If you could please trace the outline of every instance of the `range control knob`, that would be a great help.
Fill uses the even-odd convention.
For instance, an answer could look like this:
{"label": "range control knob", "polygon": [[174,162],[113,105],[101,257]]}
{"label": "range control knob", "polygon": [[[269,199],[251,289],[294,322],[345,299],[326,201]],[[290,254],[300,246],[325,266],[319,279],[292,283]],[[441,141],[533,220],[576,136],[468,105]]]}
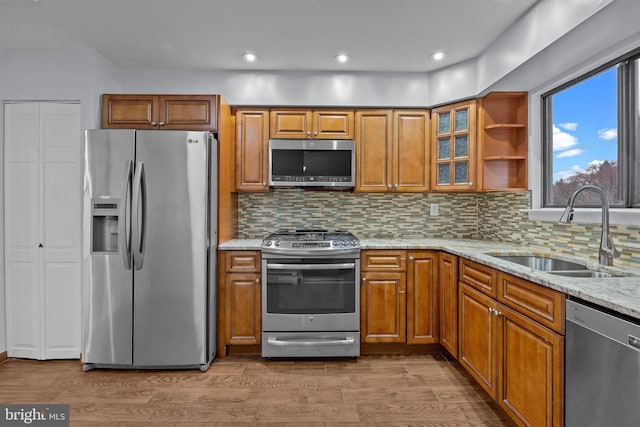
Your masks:
{"label": "range control knob", "polygon": [[275,240],[274,243],[275,246],[280,246],[280,242],[279,240]]}

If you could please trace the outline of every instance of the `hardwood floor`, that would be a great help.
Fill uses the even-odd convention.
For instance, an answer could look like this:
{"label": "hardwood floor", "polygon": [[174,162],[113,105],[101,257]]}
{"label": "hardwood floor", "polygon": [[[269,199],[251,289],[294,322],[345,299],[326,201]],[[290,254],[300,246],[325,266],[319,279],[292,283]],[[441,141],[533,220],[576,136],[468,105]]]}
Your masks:
{"label": "hardwood floor", "polygon": [[134,371],[96,370],[84,372],[79,361],[37,361],[10,359],[0,365],[0,404],[22,403],[69,404],[71,426],[124,425],[278,425],[333,426],[337,425],[432,426],[513,426],[506,416],[457,364],[438,354],[401,356],[363,356],[357,359],[339,360],[269,360],[235,357],[215,361],[207,371]]}

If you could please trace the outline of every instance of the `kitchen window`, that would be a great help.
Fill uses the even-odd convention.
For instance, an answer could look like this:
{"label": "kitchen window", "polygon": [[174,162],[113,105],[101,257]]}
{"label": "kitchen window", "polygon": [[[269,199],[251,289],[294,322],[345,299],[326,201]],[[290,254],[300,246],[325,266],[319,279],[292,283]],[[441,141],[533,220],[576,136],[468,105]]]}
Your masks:
{"label": "kitchen window", "polygon": [[[636,135],[640,135],[640,53],[636,51],[632,54],[608,64],[547,93],[542,96],[544,136],[543,153],[544,165],[543,173],[544,207],[564,207],[571,193],[578,188],[587,184],[596,185],[604,190],[612,207],[621,208],[640,207],[640,152]],[[600,207],[599,197],[591,192],[583,192],[576,205],[584,207]]]}

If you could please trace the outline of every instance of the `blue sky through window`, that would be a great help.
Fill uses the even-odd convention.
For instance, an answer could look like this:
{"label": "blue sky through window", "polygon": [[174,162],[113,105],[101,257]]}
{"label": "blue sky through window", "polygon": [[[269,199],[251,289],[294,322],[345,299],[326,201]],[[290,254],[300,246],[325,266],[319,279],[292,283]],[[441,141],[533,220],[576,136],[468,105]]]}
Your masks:
{"label": "blue sky through window", "polygon": [[578,172],[584,171],[589,165],[595,162],[601,163],[605,160],[614,161],[618,160],[618,140],[617,125],[618,121],[617,90],[617,67],[613,67],[598,74],[582,82],[561,91],[553,95],[553,182],[570,177]]}

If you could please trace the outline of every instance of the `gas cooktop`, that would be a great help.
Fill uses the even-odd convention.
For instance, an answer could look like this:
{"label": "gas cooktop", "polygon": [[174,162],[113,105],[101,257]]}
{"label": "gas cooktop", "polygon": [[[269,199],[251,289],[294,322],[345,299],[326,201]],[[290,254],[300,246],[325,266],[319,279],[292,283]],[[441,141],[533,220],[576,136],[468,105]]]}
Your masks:
{"label": "gas cooktop", "polygon": [[298,249],[311,250],[328,251],[346,249],[360,249],[360,241],[352,234],[345,231],[332,231],[321,229],[298,229],[296,230],[280,230],[265,237],[262,242],[261,246],[263,250],[268,249],[272,251],[292,252]]}

